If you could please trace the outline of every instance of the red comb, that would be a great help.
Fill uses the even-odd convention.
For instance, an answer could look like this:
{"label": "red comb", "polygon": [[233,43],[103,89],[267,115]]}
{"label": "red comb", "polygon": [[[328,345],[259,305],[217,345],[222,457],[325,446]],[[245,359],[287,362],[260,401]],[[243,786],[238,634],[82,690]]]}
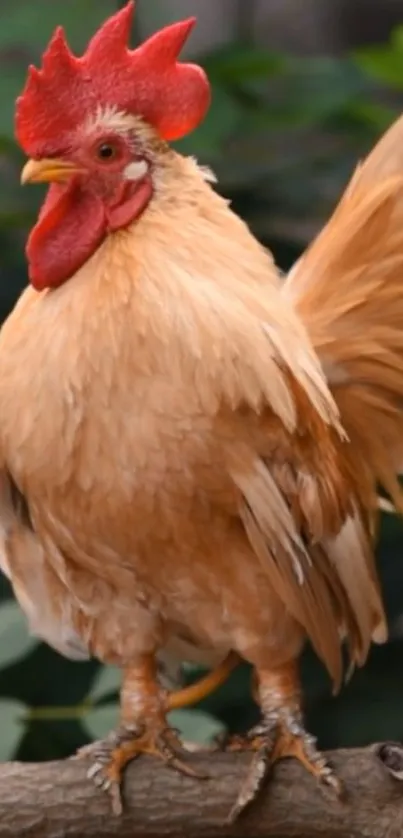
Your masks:
{"label": "red comb", "polygon": [[98,107],[114,106],[120,110],[141,116],[156,129],[161,137],[167,140],[178,139],[196,128],[206,114],[210,100],[210,87],[204,71],[196,65],[178,63],[177,58],[195,22],[193,18],[170,25],[156,33],[136,49],[130,51],[127,46],[134,12],[134,0],[130,0],[126,6],[104,23],[91,40],[83,56],[78,58],[69,50],[62,27],[56,30],[43,57],[42,70],[31,66],[24,91],[17,101],[16,112],[16,133],[18,141],[26,153],[33,157],[47,156],[57,144],[63,150],[79,124]]}

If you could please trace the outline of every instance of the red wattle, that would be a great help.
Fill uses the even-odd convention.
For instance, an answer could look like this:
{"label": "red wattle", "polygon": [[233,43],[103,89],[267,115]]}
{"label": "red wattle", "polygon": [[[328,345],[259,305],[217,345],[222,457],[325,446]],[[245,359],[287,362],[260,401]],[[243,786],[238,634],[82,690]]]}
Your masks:
{"label": "red wattle", "polygon": [[104,206],[100,199],[89,192],[82,190],[78,183],[72,181],[67,184],[51,184],[37,223],[29,236],[26,248],[26,253],[29,265],[29,279],[37,291],[57,287],[69,278],[90,258],[107,234],[107,223]]}

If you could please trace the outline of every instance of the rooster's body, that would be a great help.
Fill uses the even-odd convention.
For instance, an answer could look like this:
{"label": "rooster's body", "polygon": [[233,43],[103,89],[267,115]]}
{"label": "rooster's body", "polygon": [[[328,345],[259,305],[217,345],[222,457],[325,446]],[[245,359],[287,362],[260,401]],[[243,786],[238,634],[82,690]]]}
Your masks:
{"label": "rooster's body", "polygon": [[[330,226],[283,284],[271,258],[208,183],[205,172],[164,145],[139,116],[100,107],[81,133],[134,138],[151,172],[152,195],[140,217],[109,230],[70,274],[63,244],[63,219],[51,200],[69,202],[69,193],[54,193],[27,248],[35,288],[27,289],[0,333],[0,446],[2,473],[3,567],[35,632],[67,656],[81,658],[91,655],[123,667],[122,726],[113,750],[108,783],[118,776],[115,769],[140,750],[166,754],[172,740],[165,727],[163,699],[155,675],[155,657],[165,649],[180,658],[215,665],[233,650],[256,668],[264,724],[252,747],[273,745],[272,755],[295,754],[319,777],[333,783],[333,776],[302,727],[296,663],[307,636],[339,686],[342,674],[341,641],[347,638],[352,663],[363,664],[372,639],[383,641],[387,631],[373,560],[371,536],[378,478],[399,504],[396,477],[403,378],[403,305],[397,282],[403,274],[403,224],[396,221],[403,204],[403,180],[370,163],[357,176]],[[49,148],[26,165],[25,180],[53,179],[60,157]],[[251,798],[253,781],[236,810]],[[71,237],[71,260],[81,260]]]}

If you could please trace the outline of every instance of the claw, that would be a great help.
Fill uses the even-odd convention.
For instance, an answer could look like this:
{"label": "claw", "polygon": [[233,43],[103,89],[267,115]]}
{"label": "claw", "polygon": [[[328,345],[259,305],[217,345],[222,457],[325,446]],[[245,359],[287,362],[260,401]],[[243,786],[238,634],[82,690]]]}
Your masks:
{"label": "claw", "polygon": [[99,772],[102,767],[101,763],[97,762],[94,762],[88,770],[87,773],[87,778],[90,779],[94,779]]}
{"label": "claw", "polygon": [[102,790],[106,792],[110,789],[111,785],[111,780],[109,779],[105,779],[100,786]]}

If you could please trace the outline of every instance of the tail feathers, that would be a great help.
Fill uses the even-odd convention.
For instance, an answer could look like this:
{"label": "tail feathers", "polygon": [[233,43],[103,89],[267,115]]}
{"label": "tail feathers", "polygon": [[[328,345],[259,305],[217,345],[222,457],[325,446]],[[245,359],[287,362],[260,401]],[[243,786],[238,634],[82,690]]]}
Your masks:
{"label": "tail feathers", "polygon": [[403,172],[403,114],[394,122],[381,138],[364,161],[359,164],[345,191],[333,217],[344,210],[344,204],[348,202],[351,208],[352,203],[358,204],[366,197],[375,184],[384,182],[388,179],[401,176]]}
{"label": "tail feathers", "polygon": [[363,493],[374,517],[379,509],[376,484],[381,484],[390,497],[396,510],[403,513],[403,494],[396,477],[403,469],[403,117],[396,122],[363,164],[359,166],[331,220],[293,269],[284,284],[283,291],[291,301],[303,320],[322,365],[340,412],[342,423],[351,441],[351,466],[360,477]]}

